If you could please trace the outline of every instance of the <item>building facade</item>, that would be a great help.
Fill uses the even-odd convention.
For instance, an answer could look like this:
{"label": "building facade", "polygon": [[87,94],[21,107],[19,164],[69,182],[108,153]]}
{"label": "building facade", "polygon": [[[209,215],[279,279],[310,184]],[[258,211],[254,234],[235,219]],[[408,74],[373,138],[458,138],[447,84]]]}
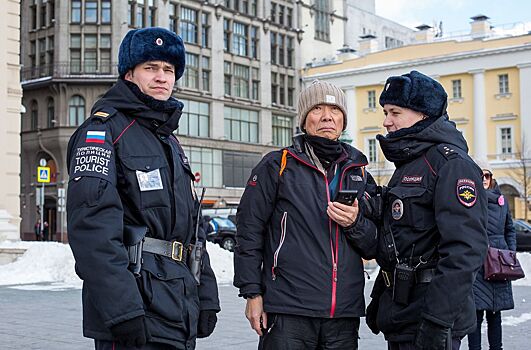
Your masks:
{"label": "building facade", "polygon": [[51,170],[51,182],[45,186],[44,217],[49,222],[52,239],[66,241],[65,213],[61,210],[65,201],[57,196],[69,185],[66,164],[66,149],[69,138],[76,128],[89,116],[91,107],[117,79],[117,61],[119,45],[126,32],[133,28],[156,26],[167,28],[181,35],[185,43],[187,68],[184,75],[177,84],[174,94],[185,106],[177,135],[189,157],[199,187],[207,187],[205,205],[222,206],[238,203],[250,171],[265,153],[290,143],[296,121],[295,106],[300,78],[296,67],[300,65],[300,34],[296,1],[236,0],[183,1],[171,0],[23,0],[21,5],[22,17],[21,49],[23,101],[26,111],[22,116],[22,144],[21,185],[14,185],[10,188],[21,188],[21,236],[26,239],[33,237],[33,226],[39,214],[36,204],[36,170],[40,159],[45,159]]}
{"label": "building facade", "polygon": [[384,51],[372,53],[335,64],[309,69],[302,80],[306,84],[317,78],[331,82],[343,88],[347,95],[349,118],[348,130],[356,146],[365,152],[369,159],[371,172],[379,183],[385,184],[394,169],[393,165],[385,161],[374,136],[387,133],[382,125],[384,117],[378,99],[388,76],[404,74],[412,70],[418,70],[438,80],[448,93],[448,113],[468,142],[470,153],[481,166],[492,169],[509,203],[514,217],[531,219],[530,205],[531,159],[531,101],[528,96],[531,89],[531,35],[528,28],[522,35],[501,35],[492,29],[486,16],[472,17],[472,27],[469,35],[455,39],[435,39],[431,27],[421,26],[416,35],[417,43]]}
{"label": "building facade", "polygon": [[6,13],[0,26],[1,30],[0,45],[3,48],[0,53],[0,73],[3,78],[0,82],[0,96],[2,116],[0,123],[0,165],[2,163],[0,191],[2,200],[0,204],[0,240],[7,239],[17,240],[19,236],[20,210],[19,204],[20,184],[19,170],[20,166],[20,123],[22,91],[20,83],[20,0],[1,0],[0,4]]}

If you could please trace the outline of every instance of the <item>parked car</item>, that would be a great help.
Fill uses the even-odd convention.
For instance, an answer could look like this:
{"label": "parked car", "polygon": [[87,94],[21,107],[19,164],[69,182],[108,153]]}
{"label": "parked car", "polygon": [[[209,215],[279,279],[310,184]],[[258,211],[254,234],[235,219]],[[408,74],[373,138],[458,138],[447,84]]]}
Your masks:
{"label": "parked car", "polygon": [[236,233],[236,226],[231,220],[227,218],[217,217],[212,217],[209,222],[209,227],[207,231],[207,240],[219,244],[223,248],[230,251],[233,251],[236,243],[235,239]]}
{"label": "parked car", "polygon": [[523,220],[514,220],[514,226],[516,231],[517,251],[531,251],[531,225]]}

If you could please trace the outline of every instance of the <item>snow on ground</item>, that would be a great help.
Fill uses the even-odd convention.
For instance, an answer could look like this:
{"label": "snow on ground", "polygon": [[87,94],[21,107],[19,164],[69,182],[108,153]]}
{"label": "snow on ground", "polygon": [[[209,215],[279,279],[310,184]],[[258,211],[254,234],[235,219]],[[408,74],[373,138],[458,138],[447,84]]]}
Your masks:
{"label": "snow on ground", "polygon": [[[0,243],[0,248],[23,248],[27,251],[14,262],[4,265],[0,265],[0,285],[18,285],[16,289],[62,290],[70,288],[81,288],[82,283],[75,273],[74,268],[74,258],[68,245],[55,242],[30,242],[26,241],[14,242],[6,241]],[[218,284],[232,284],[234,271],[233,266],[233,253],[222,249],[219,245],[208,242],[207,246],[212,266],[216,275]],[[514,286],[531,286],[531,253],[518,253],[517,256],[526,274],[526,278],[513,282]],[[376,277],[378,269],[374,269],[368,269],[372,282]]]}
{"label": "snow on ground", "polygon": [[[26,249],[25,253],[14,262],[4,265],[0,265],[0,285],[22,285],[16,289],[61,290],[72,288],[81,288],[82,282],[74,272],[74,259],[70,247],[65,244],[54,242],[30,242],[26,241],[16,242],[5,241],[0,243],[0,248],[19,248]],[[208,243],[207,247],[213,268],[219,284],[232,284],[233,272],[233,254],[223,249],[217,244]],[[33,285],[39,283],[48,283],[45,285]]]}

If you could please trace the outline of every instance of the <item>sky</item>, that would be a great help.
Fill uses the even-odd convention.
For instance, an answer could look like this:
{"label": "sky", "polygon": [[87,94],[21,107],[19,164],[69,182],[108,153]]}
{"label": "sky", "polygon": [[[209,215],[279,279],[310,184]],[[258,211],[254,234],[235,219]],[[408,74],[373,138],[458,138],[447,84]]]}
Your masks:
{"label": "sky", "polygon": [[421,24],[427,24],[431,26],[435,23],[443,22],[443,32],[445,36],[453,32],[461,32],[470,30],[470,17],[480,14],[488,16],[492,25],[497,27],[516,22],[527,23],[526,29],[531,31],[531,1],[527,0],[510,0],[506,1],[486,0],[423,0],[419,1],[405,0],[376,0],[376,14],[382,17],[387,18],[404,25],[413,28]]}

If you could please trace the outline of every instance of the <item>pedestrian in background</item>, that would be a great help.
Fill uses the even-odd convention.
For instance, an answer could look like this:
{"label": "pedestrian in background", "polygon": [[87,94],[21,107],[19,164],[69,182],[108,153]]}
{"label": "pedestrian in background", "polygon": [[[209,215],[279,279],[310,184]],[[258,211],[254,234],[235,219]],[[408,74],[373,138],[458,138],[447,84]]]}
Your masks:
{"label": "pedestrian in background", "polygon": [[[514,305],[511,282],[509,281],[487,281],[484,277],[484,269],[482,265],[478,273],[473,287],[477,318],[477,327],[475,331],[468,335],[469,350],[481,350],[481,332],[482,324],[485,314],[487,322],[487,335],[490,350],[502,350],[502,330],[501,311],[513,309]],[[483,187],[486,189],[488,201],[488,220],[487,231],[489,243],[491,247],[507,250],[516,251],[516,235],[508,205],[500,191],[499,187],[491,171],[487,169],[483,169]]]}
{"label": "pedestrian in background", "polygon": [[47,221],[44,221],[42,231],[42,235],[43,241],[48,241],[49,235],[49,225]]}
{"label": "pedestrian in background", "polygon": [[35,238],[36,241],[40,241],[42,236],[41,221],[42,220],[38,219],[34,226]]}
{"label": "pedestrian in background", "polygon": [[468,155],[468,146],[462,134],[449,119],[446,112],[447,95],[440,83],[416,70],[401,76],[394,76],[387,79],[379,101],[385,116],[383,124],[388,134],[377,136],[386,159],[395,164],[396,168],[384,192],[383,227],[379,236],[377,261],[381,268],[371,294],[372,300],[367,310],[367,323],[374,333],[383,332],[391,350],[436,350],[459,349],[462,338],[475,329],[476,319],[472,288],[476,273],[483,262],[487,248],[486,228],[487,216],[486,194],[481,184],[481,170]]}
{"label": "pedestrian in background", "polygon": [[[340,142],[339,138],[347,123],[346,97],[341,89],[331,83],[315,81],[300,93],[298,102],[299,124],[304,134],[294,137],[292,146],[267,154],[252,171],[238,209],[237,218],[237,244],[234,255],[235,275],[234,284],[247,301],[245,314],[252,328],[261,336],[259,348],[267,350],[312,349],[357,349],[360,317],[364,315],[364,269],[361,257],[370,258],[374,256],[376,241],[376,225],[364,215],[367,209],[362,198],[373,192],[376,186],[372,177],[365,169],[368,160],[360,151],[345,143]],[[351,203],[341,203],[340,190],[351,190]]]}

